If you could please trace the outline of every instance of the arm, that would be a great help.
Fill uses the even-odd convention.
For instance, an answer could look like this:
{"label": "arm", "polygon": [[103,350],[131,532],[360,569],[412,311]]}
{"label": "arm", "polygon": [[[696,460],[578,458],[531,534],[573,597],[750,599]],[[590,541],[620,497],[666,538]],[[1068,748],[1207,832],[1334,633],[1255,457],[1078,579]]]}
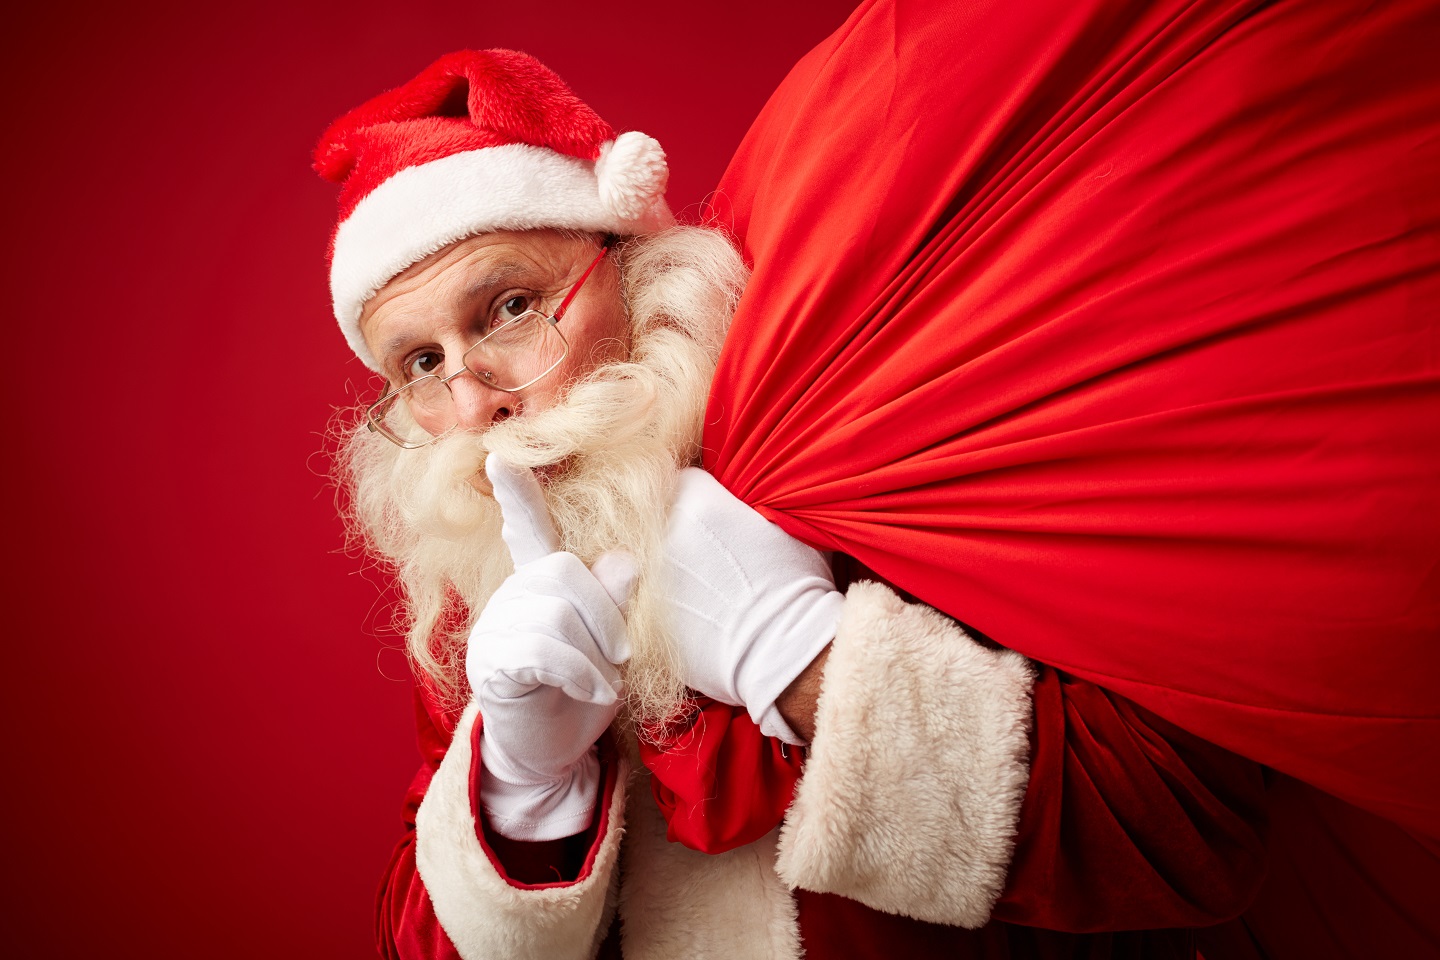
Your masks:
{"label": "arm", "polygon": [[1074,932],[1203,925],[1233,917],[1253,895],[1261,870],[1262,785],[1258,766],[1192,737],[1093,685],[1032,665],[1016,652],[977,642],[949,617],[874,583],[856,583],[843,598],[820,554],[765,520],[701,471],[683,470],[667,533],[674,621],[688,684],[716,700],[744,708],[762,731],[797,743],[814,722],[809,758],[785,820],[778,869],[791,886],[846,897],[883,911],[972,929],[996,918]]}
{"label": "arm", "polygon": [[779,870],[790,885],[845,896],[878,909],[947,924],[977,928],[992,919],[1073,932],[1207,925],[1230,918],[1247,905],[1263,875],[1263,787],[1258,766],[1189,735],[1101,688],[972,640],[954,621],[923,605],[906,603],[885,586],[865,582],[851,586],[835,641],[824,663],[811,752],[782,834]]}
{"label": "arm", "polygon": [[[397,857],[399,918],[416,955],[453,952],[468,960],[494,957],[581,958],[593,956],[613,907],[622,808],[619,764],[613,756],[606,763],[599,744],[618,709],[619,673],[606,656],[627,646],[626,628],[618,604],[628,590],[629,571],[617,569],[615,582],[603,585],[576,557],[561,551],[535,476],[491,458],[486,467],[503,517],[502,536],[513,557],[515,570],[495,591],[476,620],[467,645],[466,670],[473,698],[444,748],[426,748],[428,773],[418,780],[414,844],[403,846]],[[576,874],[567,873],[564,853],[573,848],[589,848]]]}
{"label": "arm", "polygon": [[833,645],[827,645],[780,695],[775,704],[782,717],[799,736],[808,743],[815,738],[815,723],[825,666]]}
{"label": "arm", "polygon": [[488,830],[475,798],[479,767],[480,724],[472,709],[462,718],[452,743],[449,724],[439,706],[416,687],[417,730],[424,762],[405,800],[407,832],[396,848],[377,896],[377,948],[380,955],[395,960],[476,960],[491,957],[591,957],[606,930],[611,912],[624,802],[625,762],[610,750],[601,751],[602,789],[597,815],[589,830],[575,838],[537,843],[509,842]]}

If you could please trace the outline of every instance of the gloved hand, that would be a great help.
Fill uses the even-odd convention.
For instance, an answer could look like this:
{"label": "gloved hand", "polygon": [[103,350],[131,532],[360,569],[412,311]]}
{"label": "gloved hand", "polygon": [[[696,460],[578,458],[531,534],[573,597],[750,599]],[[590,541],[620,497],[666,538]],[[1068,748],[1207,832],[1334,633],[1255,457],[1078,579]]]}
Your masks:
{"label": "gloved hand", "polygon": [[716,700],[745,707],[764,733],[798,745],[803,743],[776,709],[776,700],[834,637],[843,602],[824,555],[792,537],[735,497],[705,471],[689,467],[681,472],[667,527],[661,585],[669,602],[669,619],[688,686]]}
{"label": "gloved hand", "polygon": [[482,611],[470,635],[466,661],[467,675],[482,718],[480,801],[497,833],[516,840],[549,840],[573,835],[588,826],[599,786],[599,763],[594,745],[616,715],[623,683],[614,664],[629,658],[629,640],[619,605],[626,601],[635,578],[634,565],[623,558],[595,566],[607,578],[604,584],[575,555],[561,551],[538,481],[530,470],[513,467],[491,456],[485,466],[503,517],[502,536],[514,560],[515,572],[503,582]]}

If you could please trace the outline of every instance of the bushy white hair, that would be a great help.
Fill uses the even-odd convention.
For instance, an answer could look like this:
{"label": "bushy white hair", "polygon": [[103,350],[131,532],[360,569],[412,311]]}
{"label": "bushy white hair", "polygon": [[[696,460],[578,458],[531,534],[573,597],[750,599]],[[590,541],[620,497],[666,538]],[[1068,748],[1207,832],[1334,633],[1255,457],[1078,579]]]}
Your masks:
{"label": "bushy white hair", "polygon": [[492,452],[517,465],[544,469],[546,495],[563,547],[590,563],[607,550],[625,550],[637,559],[641,573],[627,613],[633,654],[626,671],[629,713],[644,720],[670,717],[685,693],[650,575],[658,554],[677,469],[698,462],[705,407],[716,361],[748,272],[726,236],[702,227],[680,227],[623,242],[617,252],[623,297],[632,325],[632,350],[625,360],[607,363],[567,387],[556,406],[506,420],[482,435],[458,433],[420,450],[403,450],[357,424],[346,429],[336,469],[348,498],[342,506],[352,537],[391,570],[405,593],[399,620],[413,669],[445,700],[455,706],[468,698],[463,653],[471,624],[494,589],[512,568],[499,533],[500,517],[493,499],[476,492],[470,481],[482,473],[485,456]]}

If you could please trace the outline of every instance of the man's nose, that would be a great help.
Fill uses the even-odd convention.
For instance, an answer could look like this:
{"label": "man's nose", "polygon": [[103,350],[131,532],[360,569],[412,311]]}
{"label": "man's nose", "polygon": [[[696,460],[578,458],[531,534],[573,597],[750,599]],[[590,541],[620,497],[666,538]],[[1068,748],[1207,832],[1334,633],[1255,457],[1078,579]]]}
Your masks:
{"label": "man's nose", "polygon": [[463,430],[482,431],[512,415],[517,407],[517,396],[488,386],[472,372],[468,371],[448,381],[454,404],[457,425]]}

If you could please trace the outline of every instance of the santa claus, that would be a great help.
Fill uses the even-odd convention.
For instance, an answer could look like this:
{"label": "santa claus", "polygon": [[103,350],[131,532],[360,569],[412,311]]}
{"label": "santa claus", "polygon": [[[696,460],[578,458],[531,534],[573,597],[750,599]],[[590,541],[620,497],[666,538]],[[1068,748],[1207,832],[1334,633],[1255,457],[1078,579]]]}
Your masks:
{"label": "santa claus", "polygon": [[317,148],[316,169],[343,187],[330,271],[336,316],[351,348],[386,384],[344,438],[342,462],[353,529],[402,583],[423,763],[408,796],[409,831],[397,848],[378,901],[380,952],[395,957],[1193,957],[1196,929],[1234,919],[1253,900],[1264,874],[1265,788],[1263,769],[1114,694],[1016,654],[885,584],[845,556],[824,554],[781,531],[697,468],[711,378],[748,270],[732,243],[715,229],[675,226],[664,200],[665,156],[650,137],[613,131],[541,64],[518,52],[458,52],[335,122]]}

